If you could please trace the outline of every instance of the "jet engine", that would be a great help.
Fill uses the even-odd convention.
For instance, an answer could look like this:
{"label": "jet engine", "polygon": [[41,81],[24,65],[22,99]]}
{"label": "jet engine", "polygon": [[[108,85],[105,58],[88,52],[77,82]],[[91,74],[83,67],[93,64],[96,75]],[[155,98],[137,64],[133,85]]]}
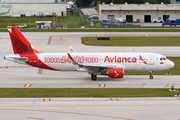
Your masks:
{"label": "jet engine", "polygon": [[122,68],[110,68],[110,70],[109,68],[107,72],[109,77],[114,78],[123,78],[124,74],[124,69]]}

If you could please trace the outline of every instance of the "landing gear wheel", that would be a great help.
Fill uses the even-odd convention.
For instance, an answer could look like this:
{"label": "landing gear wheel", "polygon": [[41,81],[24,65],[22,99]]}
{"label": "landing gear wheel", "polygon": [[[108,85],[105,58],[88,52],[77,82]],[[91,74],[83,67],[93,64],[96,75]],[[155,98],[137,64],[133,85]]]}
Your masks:
{"label": "landing gear wheel", "polygon": [[153,76],[148,77],[151,79],[153,79]]}
{"label": "landing gear wheel", "polygon": [[149,71],[150,75],[150,77],[148,78],[153,79],[152,71]]}
{"label": "landing gear wheel", "polygon": [[91,74],[91,80],[95,81],[96,79],[97,81],[97,75],[95,74]]}

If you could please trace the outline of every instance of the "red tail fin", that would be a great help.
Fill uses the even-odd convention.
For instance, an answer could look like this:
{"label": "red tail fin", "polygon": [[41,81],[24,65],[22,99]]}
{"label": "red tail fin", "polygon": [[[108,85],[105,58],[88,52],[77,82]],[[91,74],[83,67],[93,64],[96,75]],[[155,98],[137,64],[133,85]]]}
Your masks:
{"label": "red tail fin", "polygon": [[11,39],[12,46],[13,48],[14,54],[27,54],[38,53],[42,53],[38,51],[33,48],[29,42],[18,29],[16,26],[11,26],[13,27],[8,27],[9,34]]}

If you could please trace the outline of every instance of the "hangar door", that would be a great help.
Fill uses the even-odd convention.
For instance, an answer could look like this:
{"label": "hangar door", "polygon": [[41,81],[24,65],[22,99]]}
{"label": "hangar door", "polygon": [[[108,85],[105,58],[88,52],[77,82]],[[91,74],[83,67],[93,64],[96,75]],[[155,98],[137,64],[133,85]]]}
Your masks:
{"label": "hangar door", "polygon": [[113,20],[114,20],[114,15],[108,15],[108,17],[106,18]]}
{"label": "hangar door", "polygon": [[129,22],[133,22],[133,15],[126,15],[126,21]]}
{"label": "hangar door", "polygon": [[151,15],[144,15],[144,22],[151,22]]}

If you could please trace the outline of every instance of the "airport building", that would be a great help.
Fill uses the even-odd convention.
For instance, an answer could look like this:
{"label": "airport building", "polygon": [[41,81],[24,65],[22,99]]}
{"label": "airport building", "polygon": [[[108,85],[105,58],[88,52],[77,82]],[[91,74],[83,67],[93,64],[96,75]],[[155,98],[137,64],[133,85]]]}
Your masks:
{"label": "airport building", "polygon": [[180,0],[170,0],[171,4],[180,4]]}
{"label": "airport building", "polygon": [[180,18],[180,5],[178,4],[162,4],[164,3],[158,4],[151,4],[147,3],[143,4],[127,4],[129,3],[121,4],[116,4],[110,3],[112,4],[100,4],[99,7],[99,16],[100,20],[110,19],[112,20],[116,18],[125,18],[127,22],[133,22],[134,19],[139,19],[141,23],[142,22],[152,22],[152,19],[160,17],[165,21],[166,21],[166,18]]}
{"label": "airport building", "polygon": [[16,15],[27,16],[59,16],[66,16],[66,0],[1,0],[0,3],[0,11],[8,11],[10,8],[10,12],[7,14],[2,15],[4,16]]}

